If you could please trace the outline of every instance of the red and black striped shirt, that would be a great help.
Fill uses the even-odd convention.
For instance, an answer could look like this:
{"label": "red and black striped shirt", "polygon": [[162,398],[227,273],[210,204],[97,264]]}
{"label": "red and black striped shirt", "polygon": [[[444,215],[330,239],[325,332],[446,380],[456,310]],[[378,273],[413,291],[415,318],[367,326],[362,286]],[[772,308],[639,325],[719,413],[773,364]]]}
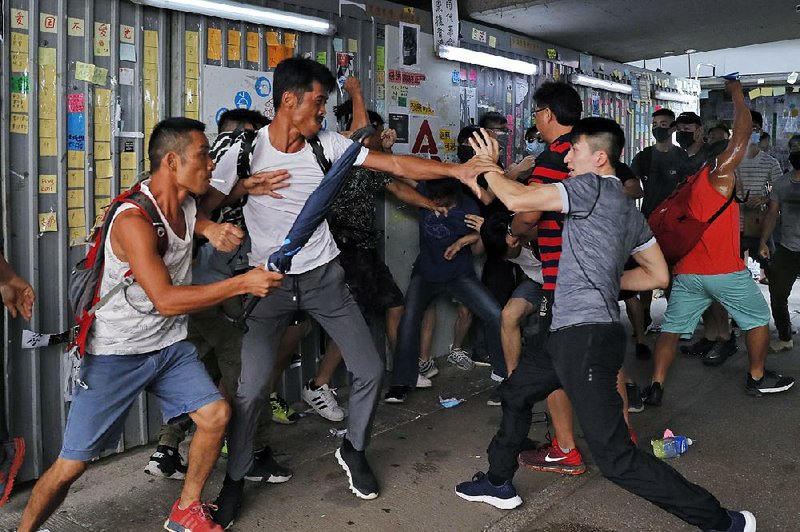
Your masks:
{"label": "red and black striped shirt", "polygon": [[[559,260],[561,255],[562,245],[563,213],[543,212],[538,224],[538,244],[542,263],[543,279],[543,290],[555,290]],[[569,132],[556,139],[537,157],[536,164],[527,183],[551,184],[560,182],[568,177],[569,171],[564,159],[571,147]]]}

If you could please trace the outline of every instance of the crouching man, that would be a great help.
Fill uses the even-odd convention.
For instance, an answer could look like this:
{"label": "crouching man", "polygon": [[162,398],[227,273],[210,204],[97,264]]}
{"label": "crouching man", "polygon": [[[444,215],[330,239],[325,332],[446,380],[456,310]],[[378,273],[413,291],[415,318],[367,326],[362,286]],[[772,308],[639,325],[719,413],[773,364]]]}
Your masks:
{"label": "crouching man", "polygon": [[[87,387],[76,387],[59,457],[35,485],[20,523],[19,532],[36,531],[64,500],[71,485],[86,471],[89,461],[119,441],[128,410],[143,390],[158,396],[165,421],[188,414],[198,427],[189,450],[189,465],[180,499],[176,501],[164,528],[175,531],[222,531],[210,518],[206,505],[200,501],[202,489],[218,456],[230,410],[198,359],[194,346],[187,341],[187,313],[215,305],[233,296],[248,294],[264,297],[272,287],[280,286],[282,275],[256,268],[245,274],[208,285],[191,286],[192,245],[196,208],[192,195],[203,195],[209,186],[213,167],[203,123],[184,118],[170,118],[156,125],[148,145],[152,176],[140,188],[156,204],[167,236],[166,252],[159,254],[159,239],[152,223],[134,204],[123,204],[117,209],[104,242],[105,262],[99,296],[106,294],[130,269],[136,282],[115,294],[96,314],[81,367],[81,379]],[[230,228],[217,226],[207,229],[218,233]],[[213,243],[219,234],[208,234]]]}

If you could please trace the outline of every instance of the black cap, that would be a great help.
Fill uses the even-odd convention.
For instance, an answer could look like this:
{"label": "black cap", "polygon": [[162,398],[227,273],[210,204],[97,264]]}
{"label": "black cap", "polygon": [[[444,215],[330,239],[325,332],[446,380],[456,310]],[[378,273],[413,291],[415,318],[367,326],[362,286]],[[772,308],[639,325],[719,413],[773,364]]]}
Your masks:
{"label": "black cap", "polygon": [[692,112],[683,112],[675,119],[675,124],[694,124],[702,126],[703,124],[702,120],[696,113]]}

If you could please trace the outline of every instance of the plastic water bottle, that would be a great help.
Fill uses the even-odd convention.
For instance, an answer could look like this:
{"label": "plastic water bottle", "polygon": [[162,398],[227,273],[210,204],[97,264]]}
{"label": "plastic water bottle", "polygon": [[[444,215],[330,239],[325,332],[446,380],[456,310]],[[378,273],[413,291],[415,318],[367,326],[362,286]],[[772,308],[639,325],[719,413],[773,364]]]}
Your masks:
{"label": "plastic water bottle", "polygon": [[654,455],[659,458],[672,458],[677,457],[686,452],[689,446],[693,443],[692,440],[683,436],[675,436],[661,439],[651,440],[651,444],[653,449]]}

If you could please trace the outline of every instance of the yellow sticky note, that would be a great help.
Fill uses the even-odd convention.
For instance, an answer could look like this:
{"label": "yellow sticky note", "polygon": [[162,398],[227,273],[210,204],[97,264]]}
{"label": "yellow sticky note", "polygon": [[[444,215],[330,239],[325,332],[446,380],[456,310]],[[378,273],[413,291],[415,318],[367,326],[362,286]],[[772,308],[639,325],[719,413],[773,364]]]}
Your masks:
{"label": "yellow sticky note", "polygon": [[353,53],[357,53],[358,51],[358,41],[355,39],[348,39],[348,52]]}
{"label": "yellow sticky note", "polygon": [[228,60],[233,61],[237,61],[241,60],[241,32],[236,30],[228,30]]}
{"label": "yellow sticky note", "polygon": [[199,79],[199,65],[195,62],[196,63],[187,62],[185,66],[185,75],[187,79]]}
{"label": "yellow sticky note", "polygon": [[143,56],[145,64],[158,64],[158,48],[149,48],[145,47]]}
{"label": "yellow sticky note", "polygon": [[269,31],[267,32],[266,33],[266,40],[268,45],[275,45],[279,44],[278,36],[278,32]]}
{"label": "yellow sticky note", "polygon": [[[96,141],[94,144],[94,157],[96,161],[103,160],[107,160],[111,158],[110,146],[110,142],[106,142]],[[95,130],[96,132],[97,126],[96,124]],[[96,134],[94,138],[98,138]]]}
{"label": "yellow sticky note", "polygon": [[[145,64],[143,70],[143,78],[146,84],[147,81],[153,81],[157,80],[157,74],[158,70],[157,65],[153,64]],[[155,83],[152,84],[155,86]]]}
{"label": "yellow sticky note", "polygon": [[152,48],[158,48],[158,32],[154,30],[144,30],[144,46]]}
{"label": "yellow sticky note", "polygon": [[57,193],[57,176],[53,174],[43,174],[39,175],[38,188],[38,192],[41,194],[53,194]]}
{"label": "yellow sticky note", "polygon": [[95,65],[90,63],[85,63],[77,61],[75,65],[75,80],[81,80],[91,82],[93,81],[95,70]]}
{"label": "yellow sticky note", "polygon": [[29,104],[28,95],[24,93],[11,93],[11,113],[27,113],[29,110]]}
{"label": "yellow sticky note", "polygon": [[110,124],[106,123],[96,123],[94,128],[95,134],[95,140],[99,142],[103,142],[108,143],[111,139],[110,128]]}
{"label": "yellow sticky note", "polygon": [[[82,189],[85,185],[85,177],[84,170],[68,170],[68,188],[78,188]],[[82,154],[84,152],[76,152]]]}
{"label": "yellow sticky note", "polygon": [[55,96],[50,96],[48,97],[40,98],[39,105],[39,110],[40,116],[55,116],[56,114],[57,102]]}
{"label": "yellow sticky note", "polygon": [[259,34],[256,32],[246,32],[246,45],[248,48],[253,47],[259,47]]}
{"label": "yellow sticky note", "polygon": [[26,134],[26,136],[29,132],[29,118],[27,114],[13,113],[11,115],[10,133]]}
{"label": "yellow sticky note", "polygon": [[121,187],[126,189],[132,187],[136,183],[137,179],[137,175],[135,169],[122,169],[120,172],[120,183]]}
{"label": "yellow sticky note", "polygon": [[56,48],[39,47],[39,65],[56,65]]}
{"label": "yellow sticky note", "polygon": [[249,62],[258,63],[260,59],[260,51],[258,47],[251,47],[247,46],[247,61]]}
{"label": "yellow sticky note", "polygon": [[75,189],[71,190],[67,190],[67,208],[80,208],[84,206],[84,191],[81,189]]}
{"label": "yellow sticky note", "polygon": [[110,123],[110,111],[109,107],[103,106],[95,106],[94,111],[94,119],[95,123]]}
{"label": "yellow sticky note", "polygon": [[40,137],[39,142],[39,157],[46,157],[57,156],[57,138],[48,138]]}
{"label": "yellow sticky note", "polygon": [[58,230],[57,225],[57,216],[55,212],[52,211],[44,213],[38,213],[39,229],[39,233],[50,232],[55,232]]}
{"label": "yellow sticky note", "polygon": [[99,178],[95,180],[95,196],[111,196],[111,179],[101,179]]}
{"label": "yellow sticky note", "polygon": [[80,227],[72,228],[69,229],[69,246],[77,246],[85,244],[87,236],[85,225]]}
{"label": "yellow sticky note", "polygon": [[11,52],[28,53],[29,47],[29,36],[26,34],[18,32],[11,32],[11,46],[10,48]]}
{"label": "yellow sticky note", "polygon": [[123,170],[136,170],[137,166],[137,156],[135,152],[124,152],[120,154],[120,168]]}
{"label": "yellow sticky note", "polygon": [[28,72],[29,57],[28,53],[18,52],[11,52],[11,72]]}
{"label": "yellow sticky note", "polygon": [[47,138],[55,138],[57,132],[56,119],[39,118],[39,136]]}
{"label": "yellow sticky note", "polygon": [[221,44],[222,40],[221,29],[217,28],[208,28],[207,33],[207,58],[210,60],[221,60]]}
{"label": "yellow sticky note", "polygon": [[184,114],[187,118],[196,119],[194,120],[199,120],[199,111],[192,111],[186,110]]}
{"label": "yellow sticky note", "polygon": [[761,96],[761,89],[757,88],[753,89],[748,92],[748,96],[750,100],[753,100]]}
{"label": "yellow sticky note", "polygon": [[773,96],[773,88],[771,87],[765,87],[761,88],[761,95],[765,97],[769,97]]}
{"label": "yellow sticky note", "polygon": [[284,33],[284,44],[288,47],[294,49],[296,45],[296,34],[294,33]]}
{"label": "yellow sticky note", "polygon": [[113,176],[113,164],[111,160],[95,160],[95,175],[96,179],[109,178]]}
{"label": "yellow sticky note", "polygon": [[283,45],[277,44],[279,45],[268,45],[268,58],[267,56],[268,64],[268,68],[275,68],[284,58],[284,49]]}
{"label": "yellow sticky note", "polygon": [[[83,169],[85,166],[85,152],[76,150],[68,150],[68,168],[78,168]],[[72,187],[71,182],[68,186]],[[79,186],[83,186],[82,184]]]}
{"label": "yellow sticky note", "polygon": [[97,214],[98,219],[100,218],[110,203],[110,198],[96,198],[94,202],[95,210]]}
{"label": "yellow sticky note", "polygon": [[97,89],[95,92],[95,102],[96,106],[104,107],[108,107],[111,105],[111,101],[112,91],[108,89]]}
{"label": "yellow sticky note", "polygon": [[199,62],[199,57],[198,48],[195,46],[190,46],[187,44],[185,51],[185,60],[187,64],[195,64]]}
{"label": "yellow sticky note", "polygon": [[92,80],[92,83],[95,85],[105,86],[107,82],[108,73],[108,69],[100,67],[96,67]]}
{"label": "yellow sticky note", "polygon": [[85,227],[86,223],[84,209],[79,208],[75,209],[68,209],[67,213],[68,219],[68,227]]}
{"label": "yellow sticky note", "polygon": [[185,42],[187,48],[195,48],[195,49],[199,47],[199,33],[195,31],[185,31]]}
{"label": "yellow sticky note", "polygon": [[199,103],[198,80],[190,79],[186,79],[185,102],[185,110],[192,111],[197,111]]}

